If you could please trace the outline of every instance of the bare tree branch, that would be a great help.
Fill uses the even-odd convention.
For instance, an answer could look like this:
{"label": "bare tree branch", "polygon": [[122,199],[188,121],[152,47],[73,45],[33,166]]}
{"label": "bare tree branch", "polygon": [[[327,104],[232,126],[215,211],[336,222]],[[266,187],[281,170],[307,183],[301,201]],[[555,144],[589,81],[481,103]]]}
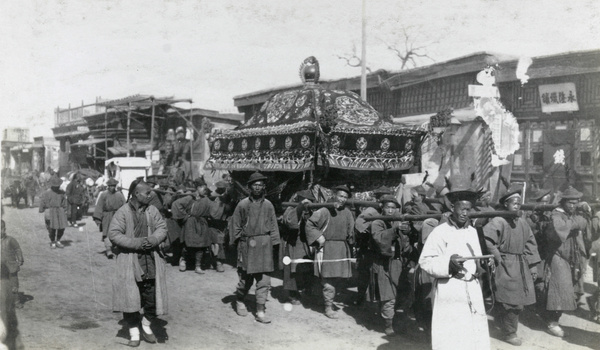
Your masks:
{"label": "bare tree branch", "polygon": [[415,41],[413,37],[409,33],[408,29],[411,27],[401,27],[401,35],[404,40],[403,44],[404,50],[399,49],[396,45],[389,44],[384,42],[388,49],[393,52],[395,56],[401,61],[400,70],[406,69],[410,65],[414,67],[418,66],[418,62],[417,58],[425,58],[429,59],[434,62],[436,61],[427,54],[427,44],[421,45],[415,45]]}

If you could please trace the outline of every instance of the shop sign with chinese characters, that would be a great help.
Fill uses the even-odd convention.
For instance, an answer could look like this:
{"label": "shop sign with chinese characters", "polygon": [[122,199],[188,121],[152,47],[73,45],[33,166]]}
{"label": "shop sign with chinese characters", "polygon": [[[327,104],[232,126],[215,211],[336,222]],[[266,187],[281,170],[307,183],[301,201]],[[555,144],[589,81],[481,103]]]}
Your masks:
{"label": "shop sign with chinese characters", "polygon": [[540,85],[539,88],[542,111],[544,113],[571,111],[579,111],[575,83],[560,83],[562,84]]}

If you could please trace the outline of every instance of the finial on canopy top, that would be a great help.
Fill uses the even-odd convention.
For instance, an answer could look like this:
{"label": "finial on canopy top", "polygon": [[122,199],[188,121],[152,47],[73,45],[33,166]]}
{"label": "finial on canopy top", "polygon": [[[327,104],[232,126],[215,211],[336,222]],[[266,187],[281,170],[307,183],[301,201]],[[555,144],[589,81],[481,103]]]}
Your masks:
{"label": "finial on canopy top", "polygon": [[319,82],[320,72],[318,60],[314,56],[310,56],[303,61],[301,65],[299,70],[299,74],[304,84],[309,83],[316,84]]}

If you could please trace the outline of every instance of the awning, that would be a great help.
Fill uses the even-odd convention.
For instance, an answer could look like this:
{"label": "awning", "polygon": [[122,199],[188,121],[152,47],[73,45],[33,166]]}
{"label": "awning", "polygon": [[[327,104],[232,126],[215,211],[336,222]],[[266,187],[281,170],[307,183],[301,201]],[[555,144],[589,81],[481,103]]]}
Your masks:
{"label": "awning", "polygon": [[28,144],[24,145],[20,145],[11,147],[10,149],[11,153],[12,151],[16,151],[27,150],[32,149],[32,144]]}
{"label": "awning", "polygon": [[[128,152],[127,153],[128,150],[126,146],[116,145],[117,146],[110,147],[109,146],[108,151],[112,153],[114,155],[118,155],[127,154]],[[138,142],[137,146],[136,151],[147,151],[151,150],[151,146],[148,142],[148,144],[139,144]]]}
{"label": "awning", "polygon": [[[437,113],[429,113],[427,114],[415,115],[411,116],[399,117],[393,117],[394,124],[420,125],[421,126],[430,122],[430,118]],[[461,122],[466,122],[474,120],[477,116],[475,113],[474,107],[472,105],[465,108],[454,110],[451,115],[455,117]]]}
{"label": "awning", "polygon": [[81,140],[76,143],[72,144],[71,143],[71,147],[85,146],[87,146],[100,143],[103,143],[108,140],[103,138],[101,139],[91,139]]}

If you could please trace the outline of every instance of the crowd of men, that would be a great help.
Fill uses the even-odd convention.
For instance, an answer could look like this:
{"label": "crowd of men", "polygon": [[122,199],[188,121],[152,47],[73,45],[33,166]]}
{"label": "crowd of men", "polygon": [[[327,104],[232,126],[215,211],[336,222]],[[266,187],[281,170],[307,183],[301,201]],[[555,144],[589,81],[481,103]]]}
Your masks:
{"label": "crowd of men", "polygon": [[[503,340],[518,347],[523,341],[517,334],[520,312],[529,304],[547,325],[547,333],[559,337],[565,336],[559,322],[562,312],[574,310],[584,302],[583,277],[589,258],[595,268],[600,250],[600,213],[594,216],[589,205],[580,203],[582,193],[569,186],[555,201],[559,206],[551,210],[545,206],[519,216],[523,198],[522,188],[509,188],[494,208],[490,204],[490,192],[474,190],[460,181],[431,199],[424,185],[413,188],[413,198],[404,204],[393,188],[380,187],[373,192],[378,204],[359,207],[346,205],[353,192],[347,185],[334,187],[326,201],[311,188],[296,192],[280,216],[265,195],[269,177],[257,172],[247,180],[247,196],[241,199],[230,176],[216,183],[212,192],[202,177],[175,186],[167,177],[152,176],[135,180],[130,186],[127,200],[117,189],[117,180],[106,181],[107,190],[100,194],[93,216],[106,247],[106,256],[117,261],[114,283],[113,310],[122,312],[130,333],[129,346],[137,347],[142,339],[150,343],[157,342],[150,326],[156,317],[167,312],[165,272],[170,262],[184,272],[191,270],[201,275],[210,267],[222,273],[228,246],[235,248],[238,277],[234,305],[235,312],[242,317],[248,316],[246,296],[254,283],[256,296],[255,321],[268,324],[272,321],[265,311],[273,272],[283,267],[283,287],[288,293],[288,302],[297,305],[319,285],[326,318],[338,319],[335,303],[336,289],[352,276],[356,278],[358,292],[354,305],[359,308],[366,300],[379,303],[386,336],[395,335],[394,318],[397,309],[410,307],[421,328],[431,332],[432,349],[485,349],[490,347],[487,315],[492,304],[495,323],[503,331]],[[68,204],[58,178],[51,178],[50,189],[42,194],[40,211],[44,213],[53,247],[61,247],[60,239],[67,224],[65,209]],[[538,204],[550,203],[552,194],[543,188],[531,197]],[[600,310],[597,292],[589,307],[597,323]],[[470,219],[472,212],[493,212],[487,217]],[[511,216],[495,216],[498,210],[515,213]]]}

